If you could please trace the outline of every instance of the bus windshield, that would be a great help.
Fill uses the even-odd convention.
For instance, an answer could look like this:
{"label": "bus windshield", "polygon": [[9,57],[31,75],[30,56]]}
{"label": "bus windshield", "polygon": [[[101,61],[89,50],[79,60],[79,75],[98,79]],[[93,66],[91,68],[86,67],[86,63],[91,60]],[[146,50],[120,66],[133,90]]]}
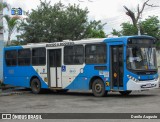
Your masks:
{"label": "bus windshield", "polygon": [[157,69],[156,66],[157,68],[156,59],[156,52],[155,48],[151,47],[138,47],[134,46],[136,47],[128,47],[127,50],[127,67],[128,69],[137,70],[152,70]]}

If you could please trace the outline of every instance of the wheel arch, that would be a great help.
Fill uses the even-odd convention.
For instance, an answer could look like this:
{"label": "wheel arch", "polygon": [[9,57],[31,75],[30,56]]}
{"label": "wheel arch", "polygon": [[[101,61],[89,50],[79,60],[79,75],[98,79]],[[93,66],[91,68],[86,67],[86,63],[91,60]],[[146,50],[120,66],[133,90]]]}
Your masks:
{"label": "wheel arch", "polygon": [[38,76],[35,75],[31,77],[30,80],[30,84],[29,84],[31,88],[31,81],[36,78],[40,81],[40,85],[41,83],[41,82]]}

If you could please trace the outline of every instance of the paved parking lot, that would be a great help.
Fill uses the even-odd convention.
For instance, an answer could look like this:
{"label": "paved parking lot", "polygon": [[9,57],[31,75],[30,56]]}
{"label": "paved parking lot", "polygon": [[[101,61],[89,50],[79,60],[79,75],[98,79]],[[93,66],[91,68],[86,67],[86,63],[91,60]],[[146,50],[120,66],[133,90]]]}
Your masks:
{"label": "paved parking lot", "polygon": [[6,112],[17,112],[15,113],[23,112],[48,113],[69,113],[69,112],[73,113],[77,112],[78,113],[97,113],[95,112],[102,113],[119,113],[124,112],[129,113],[140,113],[144,112],[153,113],[160,113],[160,89],[156,89],[156,90],[145,91],[141,92],[134,92],[129,96],[122,96],[118,93],[114,92],[110,92],[106,97],[95,97],[90,93],[92,92],[74,92],[62,93],[48,92],[44,94],[40,94],[36,95],[26,91],[22,91],[23,94],[15,94],[3,96],[2,94],[0,97],[0,111],[1,113]]}

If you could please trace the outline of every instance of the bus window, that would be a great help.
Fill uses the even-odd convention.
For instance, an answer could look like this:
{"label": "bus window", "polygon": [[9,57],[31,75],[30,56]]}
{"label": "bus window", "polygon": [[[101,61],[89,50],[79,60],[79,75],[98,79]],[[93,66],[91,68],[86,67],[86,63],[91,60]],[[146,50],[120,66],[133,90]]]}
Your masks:
{"label": "bus window", "polygon": [[45,65],[46,63],[46,49],[44,48],[33,48],[32,51],[32,65],[38,66],[39,65]]}
{"label": "bus window", "polygon": [[73,64],[73,59],[74,53],[73,46],[67,46],[65,47],[64,48],[64,64]]}
{"label": "bus window", "polygon": [[83,64],[84,62],[84,49],[83,45],[78,45],[74,46],[68,46],[64,47],[64,64],[72,65],[79,64]]}
{"label": "bus window", "polygon": [[10,51],[6,51],[5,54],[6,65],[9,66],[16,66],[17,64],[17,51],[16,50],[12,50]]}
{"label": "bus window", "polygon": [[31,54],[30,49],[20,49],[22,50],[18,50],[18,64],[19,66],[23,66],[30,65],[31,61],[30,62],[31,58]]}
{"label": "bus window", "polygon": [[87,44],[85,49],[86,51],[86,56],[85,54],[86,59],[85,57],[86,64],[102,64],[106,63],[106,45],[104,44],[88,44],[88,46]]}

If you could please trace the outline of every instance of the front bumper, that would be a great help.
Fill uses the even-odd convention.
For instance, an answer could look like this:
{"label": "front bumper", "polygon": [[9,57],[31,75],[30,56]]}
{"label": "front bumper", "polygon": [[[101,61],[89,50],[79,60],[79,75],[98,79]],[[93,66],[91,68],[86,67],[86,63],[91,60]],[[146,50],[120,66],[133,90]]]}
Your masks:
{"label": "front bumper", "polygon": [[127,90],[145,90],[159,88],[159,78],[156,80],[152,80],[144,81],[140,81],[136,82],[130,79],[129,80],[127,83]]}

